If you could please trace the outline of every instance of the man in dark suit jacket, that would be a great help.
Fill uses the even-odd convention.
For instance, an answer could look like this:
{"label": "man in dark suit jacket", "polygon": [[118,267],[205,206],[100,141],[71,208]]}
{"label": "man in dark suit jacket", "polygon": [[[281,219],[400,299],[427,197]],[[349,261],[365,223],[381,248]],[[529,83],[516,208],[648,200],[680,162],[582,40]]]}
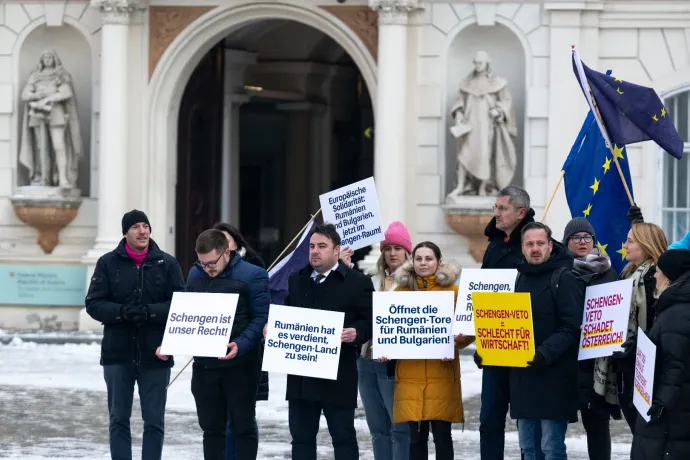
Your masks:
{"label": "man in dark suit jacket", "polygon": [[310,265],[290,276],[288,287],[288,294],[285,303],[290,306],[341,312],[345,313],[337,380],[330,380],[292,375],[288,375],[286,397],[289,402],[289,426],[292,438],[292,459],[297,460],[316,460],[316,441],[321,413],[325,415],[332,441],[335,457],[340,460],[357,460],[359,456],[354,421],[354,414],[357,403],[358,386],[357,359],[361,345],[368,341],[372,334],[372,303],[373,285],[369,277],[339,262],[340,238],[334,225],[328,224],[315,227],[310,238],[309,260]]}

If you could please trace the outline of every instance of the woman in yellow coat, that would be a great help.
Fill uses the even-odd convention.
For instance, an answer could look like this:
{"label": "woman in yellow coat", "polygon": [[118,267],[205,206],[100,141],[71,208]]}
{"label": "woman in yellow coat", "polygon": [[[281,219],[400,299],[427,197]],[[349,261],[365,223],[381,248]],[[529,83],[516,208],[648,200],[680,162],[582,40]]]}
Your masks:
{"label": "woman in yellow coat", "polygon": [[[453,459],[454,455],[451,434],[451,423],[465,422],[462,402],[459,359],[459,350],[474,342],[474,337],[457,336],[455,340],[455,356],[452,360],[416,359],[397,361],[394,406],[394,423],[406,422],[410,423],[410,460],[428,460],[428,438],[430,429],[433,434],[437,460]],[[441,252],[437,245],[431,242],[423,242],[416,246],[412,254],[412,262],[407,262],[395,272],[395,280],[398,285],[395,291],[453,291],[457,301],[458,287],[455,283],[461,271],[458,263],[441,261]]]}

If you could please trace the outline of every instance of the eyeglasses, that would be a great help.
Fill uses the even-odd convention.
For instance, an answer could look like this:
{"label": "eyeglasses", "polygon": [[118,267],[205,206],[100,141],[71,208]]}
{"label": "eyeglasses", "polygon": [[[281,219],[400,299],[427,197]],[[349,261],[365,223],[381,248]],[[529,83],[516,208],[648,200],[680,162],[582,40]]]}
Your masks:
{"label": "eyeglasses", "polygon": [[198,261],[202,268],[207,268],[211,269],[216,268],[216,266],[225,253],[224,251],[214,262],[204,262]]}
{"label": "eyeglasses", "polygon": [[593,239],[592,235],[588,234],[587,234],[583,236],[579,235],[574,235],[569,238],[575,243],[579,243],[583,240],[587,243],[591,242]]}

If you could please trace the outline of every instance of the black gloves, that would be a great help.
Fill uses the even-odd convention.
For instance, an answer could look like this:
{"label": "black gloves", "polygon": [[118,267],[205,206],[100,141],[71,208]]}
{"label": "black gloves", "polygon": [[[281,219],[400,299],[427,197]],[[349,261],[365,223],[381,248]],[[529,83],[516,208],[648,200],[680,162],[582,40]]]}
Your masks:
{"label": "black gloves", "polygon": [[537,351],[536,351],[532,361],[528,361],[527,363],[527,367],[533,369],[542,369],[548,366],[545,358],[541,352]]}
{"label": "black gloves", "polygon": [[138,305],[128,304],[123,306],[123,316],[126,322],[130,322],[137,325],[141,325],[147,322],[149,318],[149,314],[148,307],[144,305]]}
{"label": "black gloves", "polygon": [[636,337],[629,337],[622,345],[623,351],[619,351],[613,352],[611,358],[618,360],[626,359],[631,356],[634,352],[636,348]]}
{"label": "black gloves", "polygon": [[481,369],[483,368],[481,355],[480,357],[476,351],[475,352],[473,356],[474,361],[478,368]]}
{"label": "black gloves", "polygon": [[647,423],[652,423],[658,421],[662,415],[664,410],[664,406],[661,403],[657,402],[652,402],[652,404],[650,408],[647,413],[650,417],[650,421]]}
{"label": "black gloves", "polygon": [[640,208],[636,206],[631,206],[629,209],[627,216],[628,220],[629,221],[631,225],[636,223],[640,223],[644,222],[643,216]]}

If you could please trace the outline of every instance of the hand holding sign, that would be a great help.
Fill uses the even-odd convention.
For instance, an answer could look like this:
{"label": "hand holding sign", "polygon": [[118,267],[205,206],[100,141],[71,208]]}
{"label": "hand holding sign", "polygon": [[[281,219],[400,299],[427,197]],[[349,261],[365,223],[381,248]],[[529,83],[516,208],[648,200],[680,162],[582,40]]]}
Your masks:
{"label": "hand holding sign", "polygon": [[230,350],[230,352],[224,356],[217,358],[220,360],[228,360],[232,359],[236,357],[238,353],[238,347],[236,343],[232,342],[227,345],[227,346]]}
{"label": "hand holding sign", "polygon": [[346,328],[342,330],[341,338],[342,342],[346,343],[350,343],[355,341],[357,334],[357,332],[355,328]]}

